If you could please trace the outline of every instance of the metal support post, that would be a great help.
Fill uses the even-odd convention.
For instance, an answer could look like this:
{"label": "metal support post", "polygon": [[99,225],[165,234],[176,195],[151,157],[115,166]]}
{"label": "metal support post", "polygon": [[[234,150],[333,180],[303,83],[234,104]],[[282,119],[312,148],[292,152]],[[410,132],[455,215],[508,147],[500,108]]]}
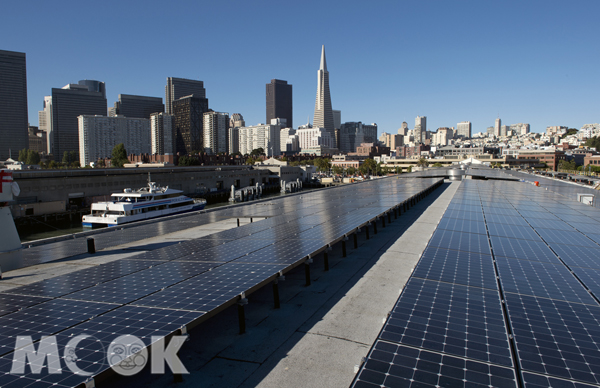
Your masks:
{"label": "metal support post", "polygon": [[310,268],[310,264],[312,263],[312,259],[309,257],[305,262],[305,274],[306,286],[310,286],[311,285]]}
{"label": "metal support post", "polygon": [[376,217],[373,223],[373,226],[374,234],[377,234],[377,220]]}
{"label": "metal support post", "polygon": [[366,235],[366,240],[369,240],[370,236],[369,235],[369,225],[368,223],[365,227]]}
{"label": "metal support post", "polygon": [[240,225],[240,221],[238,217],[237,219],[237,227],[241,226]]}
{"label": "metal support post", "polygon": [[87,238],[87,245],[88,253],[90,254],[94,254],[95,252],[95,243],[94,238]]}
{"label": "metal support post", "polygon": [[381,218],[382,224],[382,228],[385,228],[385,213]]}
{"label": "metal support post", "polygon": [[392,222],[391,217],[391,212],[386,213],[388,214],[388,223],[391,223]]}
{"label": "metal support post", "polygon": [[240,334],[244,334],[246,332],[245,313],[244,307],[247,303],[248,305],[248,300],[246,298],[242,298],[237,304],[238,305],[238,309],[239,331]]}
{"label": "metal support post", "polygon": [[342,239],[342,256],[345,258],[347,256],[346,247],[346,242],[345,240],[346,236],[343,241]]}
{"label": "metal support post", "polygon": [[354,245],[354,249],[357,249],[358,247],[358,242],[357,233],[354,233],[353,236]]}
{"label": "metal support post", "polygon": [[329,260],[328,253],[326,250],[324,253],[324,271],[329,271]]}
{"label": "metal support post", "polygon": [[280,307],[280,300],[278,283],[278,279],[275,279],[273,282],[273,291],[274,303],[274,307],[275,309],[279,309]]}

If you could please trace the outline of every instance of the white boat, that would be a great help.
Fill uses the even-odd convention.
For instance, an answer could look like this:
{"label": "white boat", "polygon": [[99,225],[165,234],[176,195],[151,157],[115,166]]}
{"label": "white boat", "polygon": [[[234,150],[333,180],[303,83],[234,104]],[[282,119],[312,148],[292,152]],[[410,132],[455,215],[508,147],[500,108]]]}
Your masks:
{"label": "white boat", "polygon": [[123,193],[115,193],[111,194],[112,201],[92,203],[91,208],[91,214],[82,216],[82,227],[89,227],[118,225],[130,222],[203,209],[207,201],[203,199],[193,199],[183,195],[183,191],[158,186],[148,177],[148,186],[134,191],[130,188],[124,189]]}

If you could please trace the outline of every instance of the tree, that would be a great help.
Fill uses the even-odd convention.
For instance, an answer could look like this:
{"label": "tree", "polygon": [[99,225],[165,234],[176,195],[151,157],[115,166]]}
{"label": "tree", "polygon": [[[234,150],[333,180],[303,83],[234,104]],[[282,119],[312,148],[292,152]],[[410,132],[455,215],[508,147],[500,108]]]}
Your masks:
{"label": "tree", "polygon": [[412,166],[409,166],[407,169],[408,174],[409,173],[412,172]]}
{"label": "tree", "polygon": [[356,168],[352,167],[348,167],[347,170],[346,169],[348,175],[355,175],[356,173]]}
{"label": "tree", "polygon": [[21,162],[25,163],[27,158],[28,151],[27,149],[23,149],[19,151],[18,160],[20,162]]}
{"label": "tree", "polygon": [[118,143],[113,149],[111,155],[111,164],[112,166],[121,168],[124,164],[129,162],[127,157],[127,153],[125,147],[123,143]]}
{"label": "tree", "polygon": [[417,166],[420,167],[427,167],[429,163],[426,158],[420,158],[417,163]]}
{"label": "tree", "polygon": [[30,165],[34,165],[39,164],[41,159],[39,153],[35,151],[31,150],[28,150],[27,153],[26,164]]}
{"label": "tree", "polygon": [[398,166],[396,166],[395,169],[396,174],[402,174],[402,167]]}
{"label": "tree", "polygon": [[364,165],[367,171],[368,174],[370,172],[371,174],[376,173],[377,169],[377,164],[374,159],[369,158],[367,159],[366,159],[361,167]]}
{"label": "tree", "polygon": [[100,168],[102,168],[106,167],[106,164],[104,159],[100,159],[96,162],[96,166]]}
{"label": "tree", "polygon": [[314,165],[321,171],[328,171],[331,166],[329,159],[325,158],[318,158],[314,159]]}
{"label": "tree", "polygon": [[48,165],[48,168],[51,169],[56,169],[60,166],[59,165],[56,161],[52,160]]}
{"label": "tree", "polygon": [[265,155],[264,149],[262,148],[259,148],[252,150],[250,154],[252,156],[256,156]]}
{"label": "tree", "polygon": [[200,165],[201,163],[199,159],[195,157],[187,155],[184,155],[179,158],[178,162],[178,166],[189,166]]}
{"label": "tree", "polygon": [[576,170],[577,167],[575,162],[573,159],[572,161],[560,160],[558,164],[558,168],[562,170]]}
{"label": "tree", "polygon": [[433,167],[442,167],[443,165],[441,163],[437,162],[433,164]]}
{"label": "tree", "polygon": [[342,167],[341,167],[337,165],[336,165],[331,169],[333,169],[333,173],[337,175],[341,175],[343,172],[343,171]]}

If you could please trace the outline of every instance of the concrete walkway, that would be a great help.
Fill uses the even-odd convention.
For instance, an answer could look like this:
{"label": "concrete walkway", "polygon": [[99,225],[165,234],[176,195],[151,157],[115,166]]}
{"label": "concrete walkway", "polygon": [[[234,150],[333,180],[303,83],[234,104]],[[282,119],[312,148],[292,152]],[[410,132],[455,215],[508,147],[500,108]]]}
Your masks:
{"label": "concrete walkway", "polygon": [[279,283],[281,308],[274,310],[271,286],[267,286],[248,296],[249,304],[246,308],[246,334],[239,335],[237,309],[230,308],[191,331],[189,341],[184,344],[179,355],[190,374],[184,376],[184,382],[174,384],[170,375],[152,375],[147,371],[132,377],[110,381],[111,388],[152,386],[196,387],[348,387],[356,374],[355,368],[367,354],[380,331],[388,313],[393,307],[460,183],[454,182],[443,185],[385,228],[379,222],[376,236],[372,230],[368,241],[363,230],[359,235],[359,247],[353,250],[352,237],[348,243],[348,256],[342,259],[341,246],[336,246],[329,254],[330,270],[324,272],[322,254],[315,258],[311,271],[312,285],[306,287],[302,266],[286,274],[286,280]]}

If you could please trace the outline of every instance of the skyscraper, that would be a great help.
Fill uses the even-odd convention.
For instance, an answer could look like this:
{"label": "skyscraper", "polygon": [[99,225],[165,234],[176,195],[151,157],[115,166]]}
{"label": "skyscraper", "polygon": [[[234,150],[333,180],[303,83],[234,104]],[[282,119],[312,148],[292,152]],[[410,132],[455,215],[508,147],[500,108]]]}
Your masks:
{"label": "skyscraper", "polygon": [[176,135],[176,152],[183,154],[194,152],[201,152],[203,149],[203,113],[208,112],[208,99],[198,97],[191,95],[179,99],[172,102],[174,120]]}
{"label": "skyscraper", "polygon": [[13,159],[16,159],[20,150],[28,147],[28,119],[27,94],[26,55],[24,53],[0,50],[0,160],[6,160],[9,156],[9,149]]}
{"label": "skyscraper", "polygon": [[205,112],[203,115],[203,122],[204,152],[210,154],[227,153],[229,146],[229,133],[228,129],[229,123],[229,113],[217,112]]}
{"label": "skyscraper", "polygon": [[293,115],[292,92],[292,85],[287,83],[287,81],[272,79],[270,83],[266,85],[266,123],[270,123],[272,119],[279,118],[283,118],[287,120],[287,127],[293,127],[292,119]]}
{"label": "skyscraper", "polygon": [[458,136],[462,136],[466,139],[472,138],[471,137],[471,122],[467,121],[465,121],[457,124],[457,134]]}
{"label": "skyscraper", "polygon": [[427,124],[426,123],[426,116],[417,116],[415,120],[415,127],[413,131],[414,142],[416,146],[420,143],[424,143],[426,139]]}
{"label": "skyscraper", "polygon": [[334,121],[330,94],[329,81],[329,73],[327,69],[324,44],[322,50],[320,65],[318,72],[318,83],[315,107],[313,125],[313,127],[318,127],[326,129],[333,138],[334,134]]}
{"label": "skyscraper", "polygon": [[161,112],[162,113],[154,113],[150,115],[151,135],[151,153],[161,155],[175,155],[175,142],[174,117]]}
{"label": "skyscraper", "polygon": [[185,96],[193,95],[194,97],[201,98],[206,98],[206,92],[202,81],[171,77],[167,77],[165,108],[167,114],[173,114],[173,101],[177,100]]}
{"label": "skyscraper", "polygon": [[149,119],[151,114],[164,112],[164,106],[161,98],[155,97],[140,96],[136,95],[119,94],[118,99],[119,99],[114,105],[114,111],[115,115],[122,115],[131,118],[144,118]]}
{"label": "skyscraper", "polygon": [[45,98],[45,105],[50,107],[51,117],[52,122],[45,123],[52,129],[48,136],[48,144],[55,161],[62,160],[64,152],[74,151],[79,152],[79,139],[78,116],[83,115],[95,115],[106,116],[107,110],[107,101],[105,95],[105,86],[103,82],[90,80],[79,81],[79,84],[70,84],[60,89],[53,87],[51,99]]}

